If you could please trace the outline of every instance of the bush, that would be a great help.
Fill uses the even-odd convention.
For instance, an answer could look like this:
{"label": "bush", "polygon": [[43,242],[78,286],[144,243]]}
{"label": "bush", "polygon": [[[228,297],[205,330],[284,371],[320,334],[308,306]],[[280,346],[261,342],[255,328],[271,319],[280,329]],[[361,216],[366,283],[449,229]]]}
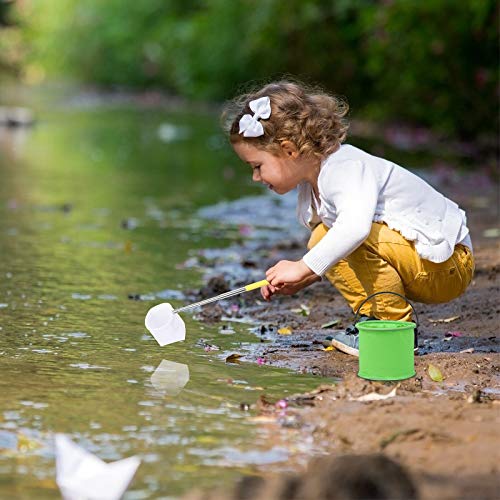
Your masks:
{"label": "bush", "polygon": [[239,85],[250,80],[270,79],[287,72],[320,84],[347,97],[358,115],[361,110],[380,120],[397,119],[415,122],[452,135],[473,138],[490,130],[492,120],[496,120],[498,75],[497,58],[496,2],[492,0],[378,0],[338,0],[330,2],[307,0],[241,0],[237,1],[217,0],[105,0],[58,0],[57,12],[51,0],[22,2],[19,12],[25,27],[26,40],[32,48],[30,61],[43,64],[52,73],[73,76],[83,81],[101,84],[140,87],[156,86],[192,98],[223,100],[231,96]]}

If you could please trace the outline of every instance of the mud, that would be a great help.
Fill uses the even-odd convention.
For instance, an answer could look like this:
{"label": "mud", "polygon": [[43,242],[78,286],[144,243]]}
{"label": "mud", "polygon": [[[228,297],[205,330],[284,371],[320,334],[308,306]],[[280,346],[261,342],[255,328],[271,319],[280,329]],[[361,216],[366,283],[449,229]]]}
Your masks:
{"label": "mud", "polygon": [[[275,297],[267,304],[256,292],[202,310],[197,316],[202,321],[228,322],[228,318],[252,318],[254,334],[262,341],[240,360],[291,368],[298,371],[337,379],[339,383],[320,386],[314,393],[289,398],[285,408],[277,408],[273,402],[258,401],[254,409],[266,417],[266,425],[281,427],[292,424],[304,438],[311,436],[329,455],[324,465],[306,471],[298,470],[292,478],[266,477],[263,484],[258,480],[246,488],[236,485],[233,493],[227,492],[216,498],[251,498],[252,487],[263,498],[278,498],[287,481],[292,492],[300,486],[303,498],[362,498],[358,496],[311,496],[317,476],[312,471],[326,467],[334,471],[339,458],[358,456],[358,466],[368,456],[373,461],[378,454],[391,458],[404,469],[419,498],[498,498],[500,453],[500,405],[499,282],[500,256],[498,234],[498,192],[494,182],[477,172],[465,176],[438,171],[431,179],[432,183],[466,209],[473,239],[476,268],[474,281],[464,295],[450,303],[435,305],[415,304],[419,318],[419,353],[415,359],[416,377],[400,382],[372,382],[357,377],[358,359],[334,350],[325,350],[323,339],[333,330],[321,326],[335,321],[334,329],[346,328],[353,320],[353,314],[337,291],[327,282],[323,281],[291,297]],[[259,202],[256,215],[252,210],[255,200],[248,206],[241,200],[234,210],[224,206],[224,213],[238,216],[226,223],[241,224],[240,216],[246,216],[245,237],[231,248],[232,264],[228,267],[224,250],[212,259],[205,259],[207,284],[204,290],[191,292],[191,298],[211,295],[262,278],[263,270],[281,259],[299,259],[302,255],[307,235],[291,226],[278,216],[279,226],[269,225],[269,210],[282,210],[289,218],[290,204],[271,199],[272,207],[266,207],[266,200]],[[356,399],[372,393],[386,395],[395,388],[395,397],[365,402]],[[438,368],[444,381],[435,382],[428,373],[430,363]],[[285,327],[292,331],[290,335],[279,335],[278,330]],[[395,498],[399,495],[388,493],[374,498]],[[342,485],[346,475],[338,476],[332,475]]]}

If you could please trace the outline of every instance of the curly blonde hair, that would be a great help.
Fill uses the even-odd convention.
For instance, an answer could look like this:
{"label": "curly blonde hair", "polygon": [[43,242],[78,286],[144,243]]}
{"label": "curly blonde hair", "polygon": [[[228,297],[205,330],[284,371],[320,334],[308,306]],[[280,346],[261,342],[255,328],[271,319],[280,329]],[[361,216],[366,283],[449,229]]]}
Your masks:
{"label": "curly blonde hair", "polygon": [[[346,116],[349,108],[347,103],[344,99],[331,95],[317,87],[308,86],[302,83],[285,80],[271,83],[253,91],[242,94],[227,103],[222,114],[223,126],[232,144],[242,141],[246,141],[258,148],[278,155],[281,150],[281,142],[290,140],[297,148],[300,154],[306,156],[316,156],[322,159],[335,152],[346,138],[348,127]],[[239,122],[242,116],[248,113],[253,114],[249,107],[249,102],[264,96],[269,96],[271,105],[271,115],[269,119],[259,119],[264,129],[264,135],[257,137],[245,137],[239,133]]]}

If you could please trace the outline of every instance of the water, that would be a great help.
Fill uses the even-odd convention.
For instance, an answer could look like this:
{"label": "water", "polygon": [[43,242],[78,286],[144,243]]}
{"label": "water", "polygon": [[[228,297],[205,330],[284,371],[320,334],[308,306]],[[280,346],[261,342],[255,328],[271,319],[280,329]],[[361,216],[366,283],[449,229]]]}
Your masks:
{"label": "water", "polygon": [[[108,462],[136,454],[143,461],[125,497],[131,499],[176,497],[195,485],[201,487],[217,486],[257,467],[260,463],[287,470],[287,461],[308,447],[292,450],[285,434],[252,421],[240,407],[253,404],[262,393],[275,398],[315,388],[320,379],[262,366],[224,363],[228,353],[243,353],[256,339],[245,324],[234,323],[234,334],[219,335],[219,325],[199,324],[186,313],[187,340],[161,349],[143,327],[144,315],[167,288],[175,298],[188,289],[202,286],[203,276],[197,267],[178,268],[195,249],[229,246],[235,232],[196,215],[199,207],[260,192],[250,184],[250,172],[236,162],[222,142],[216,114],[190,109],[169,111],[100,99],[76,98],[66,92],[3,94],[4,103],[27,103],[36,110],[38,123],[31,129],[0,130],[0,454],[0,498],[59,498],[55,477],[53,436],[60,431]],[[158,368],[164,360],[178,363],[184,378],[173,382],[160,376]],[[196,343],[201,336],[222,350],[207,352]],[[184,302],[172,299],[175,307]]]}

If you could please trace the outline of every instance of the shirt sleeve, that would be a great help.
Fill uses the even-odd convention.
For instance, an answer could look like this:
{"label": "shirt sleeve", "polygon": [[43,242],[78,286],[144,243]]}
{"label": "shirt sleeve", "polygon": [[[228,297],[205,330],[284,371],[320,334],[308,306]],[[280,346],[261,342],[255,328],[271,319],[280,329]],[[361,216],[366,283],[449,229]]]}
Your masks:
{"label": "shirt sleeve", "polygon": [[360,161],[349,160],[341,163],[325,164],[326,170],[321,172],[320,185],[320,191],[325,197],[327,204],[331,204],[335,207],[336,219],[332,226],[326,234],[303,258],[306,265],[316,274],[321,276],[332,266],[353,252],[369,235],[377,204],[380,189],[374,170]]}

